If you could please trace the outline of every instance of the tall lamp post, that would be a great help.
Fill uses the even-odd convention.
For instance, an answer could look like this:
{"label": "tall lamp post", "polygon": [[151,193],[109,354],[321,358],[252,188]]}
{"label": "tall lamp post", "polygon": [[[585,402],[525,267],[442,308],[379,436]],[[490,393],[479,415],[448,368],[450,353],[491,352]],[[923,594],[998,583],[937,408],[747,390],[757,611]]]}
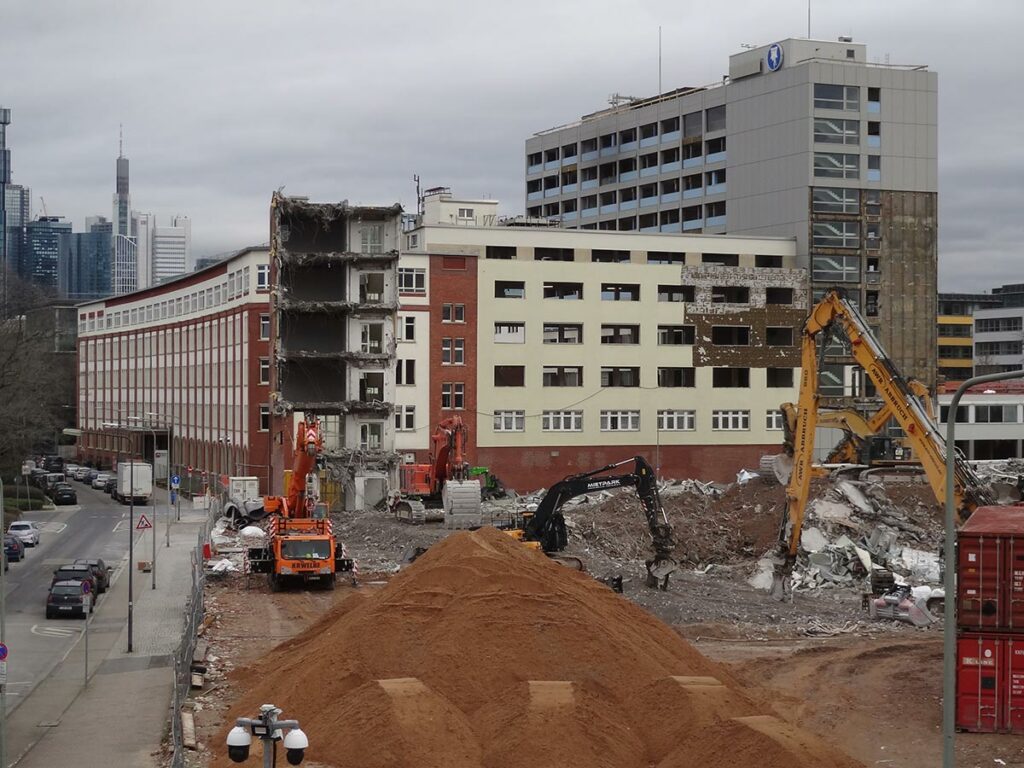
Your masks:
{"label": "tall lamp post", "polygon": [[[134,593],[133,581],[134,567],[134,457],[130,461],[129,482],[130,486],[129,523],[129,538],[128,599],[127,632],[127,653],[133,653],[133,627]],[[105,422],[102,427],[124,430],[125,426],[117,423]],[[132,439],[130,435],[124,434],[114,434],[113,436],[121,440],[128,440],[130,445]],[[119,446],[117,453],[119,465],[122,452]]]}
{"label": "tall lamp post", "polygon": [[[165,545],[168,549],[170,545],[171,501],[171,478],[174,474],[173,453],[173,447],[172,424],[170,419],[163,415],[153,412],[147,412],[146,416],[158,419],[164,427],[167,440],[167,515],[165,531]],[[154,448],[154,465],[155,463],[155,446]]]}
{"label": "tall lamp post", "polygon": [[[156,453],[157,449],[156,433],[155,429],[151,424],[139,417],[134,416],[130,416],[126,418],[130,421],[138,422],[144,429],[148,429],[151,433],[153,444],[153,456],[152,471],[155,484]],[[151,589],[156,589],[156,526],[157,522],[155,508],[154,504],[152,535],[152,559],[150,571],[151,571]],[[134,499],[134,486],[132,486],[132,493]]]}

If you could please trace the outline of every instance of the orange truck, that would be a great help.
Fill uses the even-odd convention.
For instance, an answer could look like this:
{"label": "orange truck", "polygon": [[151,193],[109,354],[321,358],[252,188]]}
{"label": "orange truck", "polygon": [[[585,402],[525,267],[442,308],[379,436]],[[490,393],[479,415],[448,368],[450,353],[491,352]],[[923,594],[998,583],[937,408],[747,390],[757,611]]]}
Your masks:
{"label": "orange truck", "polygon": [[270,518],[267,546],[249,548],[248,555],[250,573],[266,573],[271,590],[276,592],[289,585],[318,585],[333,590],[339,572],[354,573],[354,564],[343,545],[337,542],[323,506],[319,505],[315,493],[309,491],[307,477],[316,467],[316,460],[322,450],[322,438],[319,422],[313,416],[299,423],[296,435],[295,457],[286,496],[264,497],[264,509]]}

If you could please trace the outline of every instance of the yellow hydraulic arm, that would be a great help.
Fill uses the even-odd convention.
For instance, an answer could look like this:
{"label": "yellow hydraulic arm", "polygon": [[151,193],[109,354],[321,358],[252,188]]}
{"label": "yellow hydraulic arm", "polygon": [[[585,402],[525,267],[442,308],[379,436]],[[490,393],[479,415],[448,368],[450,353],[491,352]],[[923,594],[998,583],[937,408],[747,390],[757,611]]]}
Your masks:
{"label": "yellow hydraulic arm", "polygon": [[[849,341],[853,358],[871,379],[889,414],[884,421],[894,417],[902,428],[925,472],[936,498],[940,504],[945,503],[945,441],[932,419],[930,401],[922,402],[916,393],[923,389],[922,385],[913,386],[901,376],[855,307],[833,289],[813,307],[805,324],[801,339],[802,364],[799,397],[792,440],[793,468],[787,488],[787,503],[779,534],[779,562],[776,568],[773,590],[777,597],[783,596],[797,555],[813,470],[814,433],[819,423],[818,361],[816,344],[820,335],[835,327],[840,328]],[[967,463],[958,457],[954,480],[955,507],[963,518],[979,505],[995,503]]]}

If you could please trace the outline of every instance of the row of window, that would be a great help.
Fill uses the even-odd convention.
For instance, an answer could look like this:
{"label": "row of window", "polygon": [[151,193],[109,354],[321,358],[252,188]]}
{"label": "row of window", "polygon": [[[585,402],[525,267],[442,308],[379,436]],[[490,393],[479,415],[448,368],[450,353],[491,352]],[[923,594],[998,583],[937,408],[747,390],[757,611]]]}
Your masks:
{"label": "row of window", "polygon": [[[543,344],[582,344],[584,339],[582,323],[543,323]],[[600,339],[601,344],[639,345],[641,326],[636,324],[601,324]],[[751,342],[751,326],[716,325],[711,327],[711,344],[721,346],[749,346]],[[695,337],[695,327],[691,325],[657,325],[657,345],[693,345]],[[494,342],[522,344],[526,341],[526,321],[521,321],[494,322]],[[793,328],[789,326],[768,326],[762,343],[769,347],[791,347],[794,341]]]}
{"label": "row of window", "polygon": [[[547,281],[542,283],[542,295],[544,299],[579,301],[584,300],[584,284],[580,282]],[[600,284],[600,301],[616,301],[637,302],[641,300],[641,285],[637,283],[609,283]],[[718,304],[750,304],[750,288],[746,286],[725,285],[711,287],[711,302]],[[694,302],[696,295],[696,285],[661,284],[657,288],[657,302]],[[502,299],[526,299],[526,280],[495,280],[493,298]],[[773,305],[788,305],[793,303],[794,292],[792,288],[766,287],[766,303]]]}
{"label": "row of window", "polygon": [[579,144],[575,142],[527,154],[527,171],[532,173],[548,164],[558,162],[563,164],[575,162],[581,156],[585,161],[591,153],[609,154],[615,151],[628,151],[638,146],[647,146],[657,141],[671,141],[682,137],[691,139],[709,133],[726,130],[726,109],[724,105],[710,108],[664,119],[582,140]]}
{"label": "row of window", "polygon": [[[813,91],[815,109],[823,109],[847,111],[861,111],[861,88],[857,86],[815,83]],[[870,113],[876,113],[880,111],[880,100],[881,89],[877,87],[867,87],[867,104],[866,111]]]}
{"label": "row of window", "polygon": [[[727,206],[725,200],[692,205],[680,208],[660,208],[661,203],[675,202],[675,197],[655,196],[640,198],[638,207],[659,206],[658,211],[614,219],[580,224],[578,228],[584,230],[660,232],[676,233],[681,232],[698,233],[704,227],[724,226],[726,222]],[[574,198],[548,204],[528,207],[527,212],[529,216],[549,218],[557,217],[564,221],[574,221],[579,217],[585,219],[637,208],[635,200],[598,206],[591,203],[590,198],[582,198],[580,208]]]}
{"label": "row of window", "polygon": [[[585,256],[589,251],[591,263],[632,263],[631,251],[611,249],[582,249],[578,252],[571,248],[538,247],[533,249],[533,259],[537,261],[546,261],[587,262]],[[646,263],[660,265],[687,265],[686,252],[648,251],[646,255]],[[740,267],[740,254],[714,253],[700,253],[699,264],[703,266],[717,266]],[[519,253],[516,246],[486,246],[485,258],[501,260],[519,260]],[[760,269],[782,269],[784,264],[782,255],[756,254],[754,258],[754,267]]]}
{"label": "row of window", "polygon": [[[584,412],[579,410],[565,411],[544,411],[541,415],[541,430],[545,432],[583,432]],[[637,410],[601,410],[599,416],[600,430],[604,432],[623,431],[639,431],[641,427],[641,412]],[[697,427],[697,410],[657,410],[657,431],[695,431]],[[750,429],[750,410],[711,410],[711,430],[716,431],[741,431]],[[526,432],[526,416],[523,410],[502,410],[494,413],[492,424],[494,432]],[[783,414],[777,410],[770,410],[765,413],[765,429],[774,431],[783,429]]]}
{"label": "row of window", "polygon": [[[813,126],[813,139],[815,143],[841,144],[848,145],[859,145],[861,140],[861,122],[857,120],[826,118],[815,118]],[[881,148],[881,123],[876,121],[867,121],[866,145],[870,148]]]}
{"label": "row of window", "polygon": [[[584,366],[580,365],[541,366],[541,385],[545,387],[584,387]],[[637,366],[600,366],[600,387],[606,387],[641,388],[641,368]],[[696,372],[693,366],[659,366],[656,370],[656,386],[660,388],[691,388],[696,386]],[[717,389],[726,388],[750,388],[751,371],[750,367],[712,367],[712,386]],[[493,382],[495,387],[527,387],[526,365],[494,365],[493,370]],[[790,388],[794,386],[794,368],[769,367],[764,369],[766,386],[770,388]],[[464,383],[448,382],[442,384],[442,408],[462,408],[461,394],[464,390]],[[452,397],[446,397],[445,392],[449,392]]]}
{"label": "row of window", "polygon": [[[851,179],[860,179],[861,163],[861,156],[856,154],[821,152],[815,152],[813,160],[814,176],[818,178]],[[881,155],[866,155],[866,172],[865,179],[872,182],[881,180]]]}
{"label": "row of window", "polygon": [[[1022,423],[1020,406],[1016,405],[961,405],[957,407],[956,423]],[[940,423],[948,423],[950,406],[941,406],[940,411]]]}
{"label": "row of window", "polygon": [[[229,273],[221,283],[180,297],[152,302],[142,306],[116,311],[108,311],[102,316],[97,317],[97,313],[80,313],[79,318],[79,332],[118,328],[143,323],[166,320],[217,307],[250,293],[250,267],[246,266]],[[267,290],[269,286],[269,265],[257,265],[257,290]]]}
{"label": "row of window", "polygon": [[870,217],[881,216],[881,190],[862,190],[854,188],[813,187],[812,192],[812,213],[860,215],[861,211],[861,200],[864,204],[863,214]]}
{"label": "row of window", "polygon": [[[629,182],[646,177],[660,177],[666,174],[674,174],[684,169],[724,162],[726,158],[726,139],[722,137],[703,143],[689,144],[597,165],[567,168],[548,176],[527,181],[527,201],[573,193],[577,191]],[[719,168],[705,172],[701,171],[681,177],[677,176],[667,181],[674,184],[674,192],[683,189],[696,191],[708,188],[707,195],[725,192],[716,188],[726,183],[726,168]]]}

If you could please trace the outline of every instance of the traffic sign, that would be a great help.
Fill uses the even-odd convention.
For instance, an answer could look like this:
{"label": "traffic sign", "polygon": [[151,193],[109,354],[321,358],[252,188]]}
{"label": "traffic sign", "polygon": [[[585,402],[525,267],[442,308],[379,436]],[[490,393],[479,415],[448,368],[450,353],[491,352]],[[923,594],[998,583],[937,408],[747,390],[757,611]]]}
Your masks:
{"label": "traffic sign", "polygon": [[193,472],[193,466],[189,465],[187,468],[188,473],[191,475]]}
{"label": "traffic sign", "polygon": [[8,648],[6,644],[0,643],[0,661],[5,661],[8,656]]}
{"label": "traffic sign", "polygon": [[136,530],[144,530],[149,529],[153,527],[151,523],[145,515],[146,514],[141,514],[138,522],[136,526]]}
{"label": "traffic sign", "polygon": [[179,489],[180,485],[180,477],[177,473],[171,476],[171,489],[175,490]]}
{"label": "traffic sign", "polygon": [[0,661],[0,685],[6,685],[7,681],[7,661]]}
{"label": "traffic sign", "polygon": [[80,583],[82,587],[82,594],[87,595],[90,593],[91,589],[90,583],[88,581],[84,581]]}

